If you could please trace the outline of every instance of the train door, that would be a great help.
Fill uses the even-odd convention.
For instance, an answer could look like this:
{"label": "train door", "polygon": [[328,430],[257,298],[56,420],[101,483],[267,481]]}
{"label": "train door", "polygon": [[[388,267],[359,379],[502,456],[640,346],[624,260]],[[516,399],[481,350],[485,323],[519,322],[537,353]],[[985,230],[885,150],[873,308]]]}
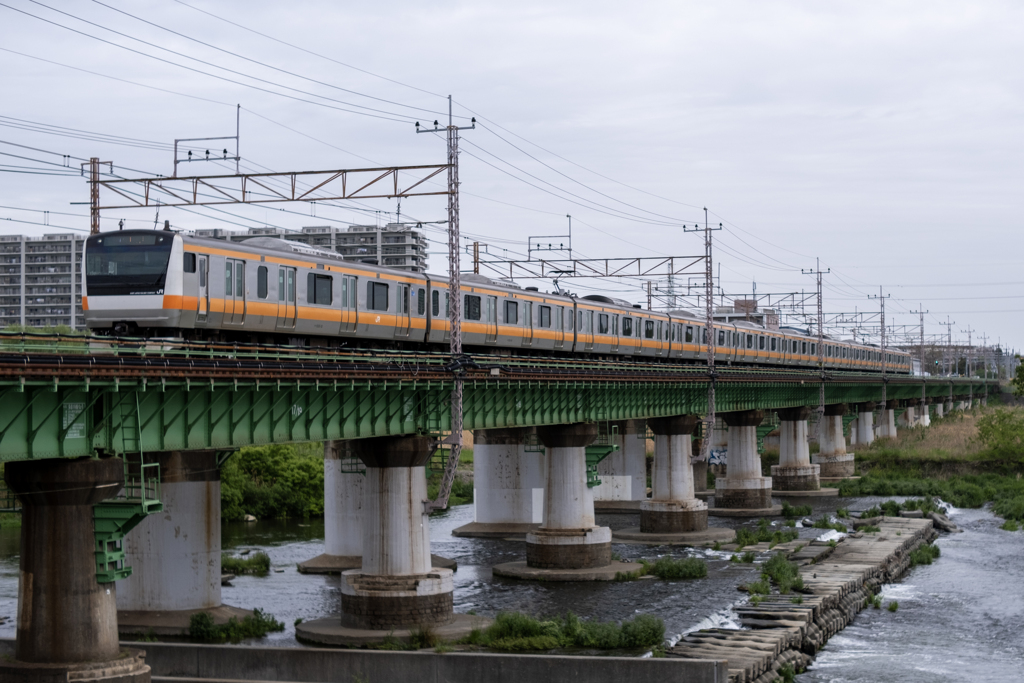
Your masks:
{"label": "train door", "polygon": [[408,337],[411,323],[410,318],[411,314],[410,301],[410,285],[401,283],[398,287],[397,316],[395,331],[395,337]]}
{"label": "train door", "polygon": [[296,320],[296,269],[289,267],[278,267],[278,286],[277,329],[282,330],[291,330],[295,328]]}
{"label": "train door", "polygon": [[666,346],[665,341],[666,327],[664,321],[656,321],[656,341],[655,352],[657,356],[663,356]]}
{"label": "train door", "polygon": [[563,306],[553,307],[553,323],[555,331],[554,349],[564,349],[565,335],[564,329],[565,325],[565,310]]}
{"label": "train door", "polygon": [[496,343],[498,330],[497,321],[497,296],[486,296],[486,316],[485,320],[486,326],[486,343]]}
{"label": "train door", "polygon": [[341,332],[350,333],[356,331],[357,319],[356,303],[357,289],[357,282],[355,277],[346,275],[342,276],[341,291],[342,295],[341,302],[342,315]]}
{"label": "train door", "polygon": [[584,351],[592,351],[594,347],[594,312],[591,310],[580,312],[583,320],[582,331],[585,335],[584,340]]}
{"label": "train door", "polygon": [[244,261],[227,258],[225,268],[225,289],[224,324],[239,325],[244,323],[245,309],[245,278]]}
{"label": "train door", "polygon": [[533,318],[533,302],[522,302],[523,306],[522,316],[523,324],[523,331],[522,346],[531,346],[533,341],[534,332],[533,327],[534,323]]}
{"label": "train door", "polygon": [[199,256],[198,263],[199,287],[197,305],[197,322],[202,323],[207,322],[209,306],[208,267],[208,258],[205,256]]}

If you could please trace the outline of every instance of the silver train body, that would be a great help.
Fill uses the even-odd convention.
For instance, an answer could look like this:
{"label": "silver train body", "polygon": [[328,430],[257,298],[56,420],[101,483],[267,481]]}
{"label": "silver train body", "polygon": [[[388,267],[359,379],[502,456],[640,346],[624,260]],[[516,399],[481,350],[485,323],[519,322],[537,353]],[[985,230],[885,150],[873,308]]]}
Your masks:
{"label": "silver train body", "polygon": [[[447,349],[449,338],[448,307],[450,294],[448,278],[344,261],[339,254],[275,238],[253,238],[237,244],[164,231],[120,231],[91,236],[86,242],[83,308],[88,328],[114,334],[336,346]],[[494,351],[552,355],[571,354],[697,362],[705,362],[704,321],[687,311],[655,312],[601,296],[576,297],[545,293],[474,275],[462,276],[463,343],[468,352]],[[744,322],[714,324],[716,362],[763,366],[818,367],[818,338],[792,329],[775,330]],[[825,339],[825,364],[827,368],[881,372],[884,359],[876,346]],[[910,374],[910,354],[888,349],[885,372]]]}

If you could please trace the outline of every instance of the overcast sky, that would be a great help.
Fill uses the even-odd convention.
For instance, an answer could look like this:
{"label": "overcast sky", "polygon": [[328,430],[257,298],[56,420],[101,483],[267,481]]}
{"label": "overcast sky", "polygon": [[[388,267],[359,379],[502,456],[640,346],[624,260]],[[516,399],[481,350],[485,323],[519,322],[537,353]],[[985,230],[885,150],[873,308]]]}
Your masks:
{"label": "overcast sky", "polygon": [[[477,116],[484,125],[463,134],[461,217],[462,232],[500,254],[521,255],[529,235],[562,234],[571,213],[576,256],[597,257],[702,254],[704,241],[679,226],[703,222],[705,205],[717,225],[715,261],[726,293],[813,291],[813,278],[800,272],[822,259],[826,312],[876,311],[880,284],[888,295],[887,318],[913,326],[923,305],[927,335],[945,334],[948,315],[954,340],[966,341],[968,328],[1019,349],[1024,331],[1024,277],[1019,230],[1024,207],[1022,84],[1024,6],[1013,2],[478,2],[349,2],[0,0],[0,139],[37,149],[1,145],[0,172],[0,213],[6,233],[40,234],[54,230],[31,222],[88,229],[88,188],[79,176],[36,175],[40,169],[62,174],[63,154],[112,160],[117,175],[171,174],[173,139],[234,134],[236,102],[241,104],[243,167],[287,171],[444,162],[444,139],[414,133],[413,122],[444,121],[450,92],[457,117]],[[338,225],[394,221],[395,201],[378,200],[332,206],[294,204],[160,212],[178,228]],[[573,292],[605,291],[635,302],[646,302],[639,280],[573,282]],[[434,222],[446,218],[444,197],[406,198],[402,218]],[[108,212],[103,228],[152,226],[153,209]],[[444,233],[432,230],[431,271],[445,272]],[[132,147],[51,126],[160,143]],[[222,165],[197,163],[191,172],[224,173]]]}

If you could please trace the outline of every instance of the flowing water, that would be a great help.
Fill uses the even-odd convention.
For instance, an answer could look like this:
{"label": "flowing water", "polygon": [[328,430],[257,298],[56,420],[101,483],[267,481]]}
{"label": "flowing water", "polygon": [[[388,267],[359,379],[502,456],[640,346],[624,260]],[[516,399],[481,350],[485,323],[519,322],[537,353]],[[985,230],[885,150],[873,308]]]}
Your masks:
{"label": "flowing water", "polygon": [[[983,510],[962,510],[953,517],[966,533],[941,536],[942,556],[933,565],[914,568],[901,583],[884,588],[884,600],[899,600],[899,611],[867,610],[828,643],[809,672],[798,677],[801,683],[833,681],[1024,681],[1024,532],[1001,532],[997,518]],[[545,617],[572,611],[581,616],[603,620],[622,620],[644,612],[663,618],[670,641],[686,631],[707,627],[738,627],[737,617],[729,608],[747,600],[735,587],[758,576],[758,566],[731,563],[727,552],[617,544],[612,549],[624,559],[698,555],[708,561],[709,577],[694,581],[644,580],[620,583],[535,583],[492,577],[492,565],[526,559],[524,542],[454,538],[450,530],[473,520],[472,504],[431,517],[432,552],[458,561],[455,583],[455,611],[492,615],[504,610],[517,610]],[[323,520],[226,523],[223,529],[224,551],[263,550],[270,555],[273,571],[266,577],[240,576],[222,590],[224,603],[245,608],[261,608],[286,624],[285,631],[247,644],[295,647],[294,620],[316,618],[341,611],[339,577],[298,574],[295,564],[324,552]],[[0,620],[0,637],[14,637],[17,600],[18,529],[0,529]],[[843,507],[864,509],[881,499],[826,499],[815,503],[815,516]],[[639,525],[638,515],[598,515],[598,523],[620,528]],[[751,525],[755,522],[711,517],[712,526]],[[818,538],[822,530],[800,529],[802,538]]]}

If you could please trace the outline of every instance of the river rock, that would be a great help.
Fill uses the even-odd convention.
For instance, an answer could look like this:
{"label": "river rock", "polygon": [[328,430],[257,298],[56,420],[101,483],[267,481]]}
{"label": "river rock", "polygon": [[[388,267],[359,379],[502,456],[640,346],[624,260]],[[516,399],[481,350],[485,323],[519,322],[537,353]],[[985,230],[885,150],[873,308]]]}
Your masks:
{"label": "river rock", "polygon": [[907,518],[923,518],[924,514],[921,510],[901,510],[900,513],[900,517]]}
{"label": "river rock", "polygon": [[878,526],[884,517],[881,516],[875,516],[877,517],[863,518],[852,520],[852,526],[855,530],[865,526]]}
{"label": "river rock", "polygon": [[256,517],[250,514],[246,514],[243,519],[246,522],[253,522],[258,521]]}

